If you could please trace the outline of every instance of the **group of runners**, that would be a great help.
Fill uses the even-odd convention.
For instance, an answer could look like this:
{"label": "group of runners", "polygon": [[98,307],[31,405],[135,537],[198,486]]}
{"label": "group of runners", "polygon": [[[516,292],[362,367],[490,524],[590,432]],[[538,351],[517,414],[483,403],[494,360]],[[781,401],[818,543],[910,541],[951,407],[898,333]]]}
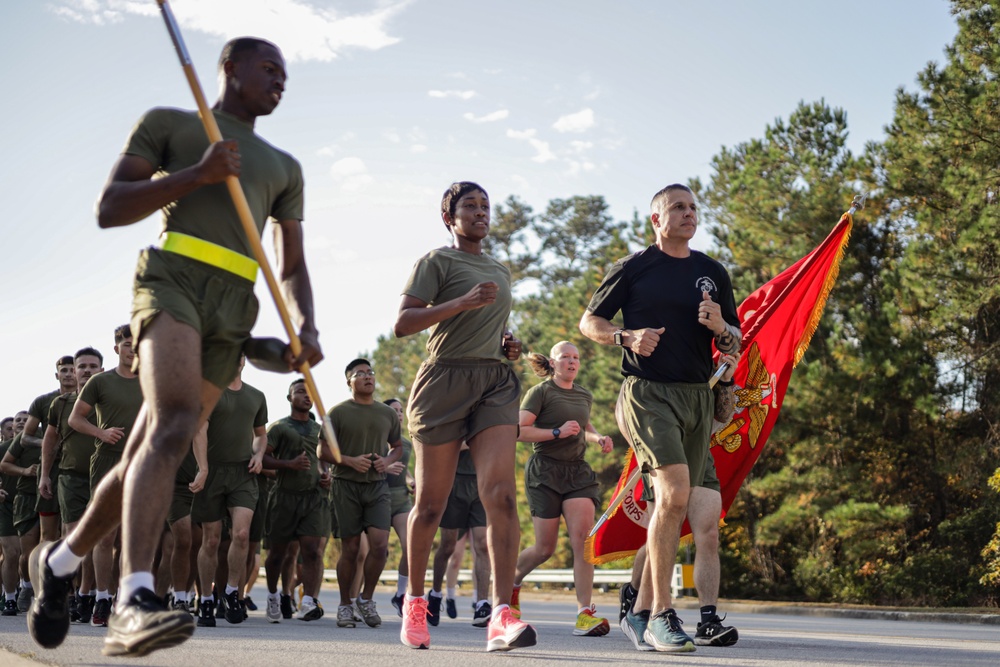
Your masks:
{"label": "group of runners", "polygon": [[[522,343],[507,328],[512,302],[509,268],[482,251],[490,229],[491,203],[485,188],[470,181],[455,182],[444,192],[439,213],[452,242],[419,258],[404,288],[393,333],[401,337],[429,330],[426,358],[413,381],[406,408],[412,450],[401,436],[402,403],[376,401],[373,367],[359,358],[344,368],[352,398],[329,410],[341,458],[310,413],[312,402],[302,380],[288,387],[289,415],[270,425],[263,395],[241,381],[240,371],[258,306],[252,290],[258,267],[223,181],[238,176],[259,232],[272,219],[282,293],[298,330],[302,350],[281,357],[290,370],[322,361],[302,243],[303,179],[298,162],[254,133],[255,119],[273,112],[285,91],[285,62],[277,46],[253,37],[227,42],[219,59],[221,93],[213,112],[225,139],[210,145],[196,113],[157,107],[136,124],[97,204],[100,227],[126,226],[162,210],[161,240],[139,254],[130,326],[115,330],[117,365],[103,374],[101,354],[87,347],[59,367],[60,389],[50,395],[50,407],[24,419],[23,429],[4,454],[3,471],[19,476],[14,513],[34,503],[41,518],[33,600],[27,612],[29,632],[42,647],[57,647],[69,633],[75,589],[82,592],[74,613],[108,614],[104,654],[137,656],[181,643],[218,608],[229,623],[241,622],[257,542],[267,541],[267,619],[287,617],[293,563],[301,559],[299,619],[318,619],[323,546],[330,534],[340,538],[338,626],[382,624],[371,595],[385,564],[389,531],[393,527],[406,547],[396,605],[403,645],[427,649],[440,614],[445,565],[461,530],[468,530],[477,562],[475,623],[486,627],[488,652],[535,645],[537,630],[521,618],[518,589],[528,573],[552,555],[560,515],[565,517],[573,547],[579,609],[575,634],[606,635],[609,625],[591,604],[593,569],[581,557],[598,501],[596,479],[582,457],[588,444],[609,451],[611,439],[592,428],[590,394],[575,382],[580,362],[578,349],[563,341],[531,363],[546,380],[523,395],[511,362],[522,357]],[[699,645],[732,645],[738,634],[717,615],[719,494],[708,446],[716,397],[707,381],[713,370],[713,344],[733,366],[741,341],[730,279],[722,265],[688,247],[698,223],[694,194],[681,184],[657,192],[650,205],[655,244],[614,264],[580,321],[580,332],[598,343],[622,347],[621,430],[634,449],[655,502],[636,596],[624,595],[619,623],[640,650],[687,651]],[[670,581],[684,517],[698,523],[696,581],[703,604],[695,640],[685,633],[670,601]],[[516,441],[535,443],[525,479],[536,536],[534,545],[522,551],[515,480]],[[425,591],[424,577],[439,527],[444,528],[431,591]],[[406,457],[414,458],[412,509],[405,476]],[[29,436],[41,439],[37,464],[28,459]],[[199,582],[198,618],[185,596]],[[113,611],[110,603],[116,563],[118,582]],[[163,601],[168,578],[173,588],[172,603]],[[32,589],[22,567],[20,589]],[[62,529],[51,513],[64,511]],[[19,545],[26,557],[31,537]]]}

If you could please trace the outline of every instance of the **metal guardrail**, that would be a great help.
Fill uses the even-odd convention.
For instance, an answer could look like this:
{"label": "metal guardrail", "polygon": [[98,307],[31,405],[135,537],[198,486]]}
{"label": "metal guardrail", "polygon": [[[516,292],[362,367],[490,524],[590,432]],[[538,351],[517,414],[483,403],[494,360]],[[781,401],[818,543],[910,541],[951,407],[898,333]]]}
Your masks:
{"label": "metal guardrail", "polygon": [[[536,569],[524,578],[524,583],[540,586],[542,584],[563,584],[568,590],[574,586],[573,569]],[[631,569],[596,569],[594,573],[594,586],[605,592],[631,581],[632,573]],[[690,571],[686,572],[689,586],[685,586],[685,577],[684,566],[676,564],[671,587],[673,597],[681,597],[693,588]],[[397,569],[384,570],[379,581],[384,584],[395,584],[398,579]],[[468,569],[460,569],[458,579],[459,583],[472,582],[472,571]],[[337,574],[335,569],[325,569],[322,578],[327,582],[337,582]],[[425,576],[425,582],[431,582],[431,572],[429,569]],[[260,567],[260,576],[265,576],[265,569]]]}

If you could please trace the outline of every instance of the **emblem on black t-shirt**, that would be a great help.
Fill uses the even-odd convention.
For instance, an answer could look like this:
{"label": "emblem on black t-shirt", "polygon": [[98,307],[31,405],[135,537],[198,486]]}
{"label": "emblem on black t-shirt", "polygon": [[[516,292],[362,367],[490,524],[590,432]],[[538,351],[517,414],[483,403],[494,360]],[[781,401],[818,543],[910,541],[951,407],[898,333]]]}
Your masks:
{"label": "emblem on black t-shirt", "polygon": [[718,288],[712,279],[707,276],[703,276],[696,281],[696,288],[701,292],[708,292],[714,295],[718,293]]}

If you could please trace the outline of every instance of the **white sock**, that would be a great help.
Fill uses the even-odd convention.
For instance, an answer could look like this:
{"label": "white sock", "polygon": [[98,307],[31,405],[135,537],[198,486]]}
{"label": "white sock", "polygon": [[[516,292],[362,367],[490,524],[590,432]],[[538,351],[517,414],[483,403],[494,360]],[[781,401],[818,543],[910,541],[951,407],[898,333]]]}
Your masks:
{"label": "white sock", "polygon": [[121,577],[118,599],[125,604],[141,589],[145,589],[151,592],[155,590],[154,578],[152,572],[135,572]]}
{"label": "white sock", "polygon": [[188,594],[185,590],[185,592],[175,592],[174,597],[178,602],[188,602]]}
{"label": "white sock", "polygon": [[280,596],[278,592],[268,592],[268,600],[273,600],[278,601],[280,600]]}
{"label": "white sock", "polygon": [[363,597],[359,595],[357,599],[356,599],[358,604],[361,604],[369,602],[368,601],[363,599]]}
{"label": "white sock", "polygon": [[398,575],[397,586],[397,595],[401,595],[405,593],[408,583],[408,576],[402,575]]}
{"label": "white sock", "polygon": [[500,604],[493,608],[491,615],[491,620],[496,619],[502,610],[506,609],[510,609],[508,604]]}
{"label": "white sock", "polygon": [[202,603],[209,602],[214,602],[214,595],[209,595],[211,596],[203,596],[201,597],[201,601]]}
{"label": "white sock", "polygon": [[22,589],[26,589],[30,590],[32,589],[32,585],[29,581],[21,580],[20,585]]}
{"label": "white sock", "polygon": [[108,591],[104,590],[105,591],[98,590],[96,593],[96,600],[110,599],[111,597]]}
{"label": "white sock", "polygon": [[455,599],[457,597],[456,593],[456,589],[454,587],[450,587],[448,588],[447,589],[447,597],[451,599]]}
{"label": "white sock", "polygon": [[234,592],[238,590],[236,586],[232,586],[227,584],[225,591],[225,595],[229,595]]}
{"label": "white sock", "polygon": [[6,593],[6,600],[11,601],[15,601],[16,599],[16,594],[14,593]]}
{"label": "white sock", "polygon": [[483,605],[488,604],[489,604],[489,601],[485,599],[480,599],[476,604],[476,610],[479,610]]}
{"label": "white sock", "polygon": [[70,550],[67,543],[64,540],[57,548],[50,552],[47,560],[49,567],[57,577],[67,577],[75,573],[77,569],[83,561],[84,556],[77,556]]}
{"label": "white sock", "polygon": [[405,601],[412,601],[416,600],[421,599],[421,596],[413,596],[407,593],[405,595]]}
{"label": "white sock", "polygon": [[301,602],[303,607],[310,604],[314,604],[314,598],[308,595],[303,595]]}
{"label": "white sock", "polygon": [[578,615],[586,611],[597,611],[590,606],[586,606],[588,607],[580,607],[578,610]]}
{"label": "white sock", "polygon": [[431,590],[429,594],[431,596],[437,597],[438,598],[442,598],[443,594],[438,590]]}

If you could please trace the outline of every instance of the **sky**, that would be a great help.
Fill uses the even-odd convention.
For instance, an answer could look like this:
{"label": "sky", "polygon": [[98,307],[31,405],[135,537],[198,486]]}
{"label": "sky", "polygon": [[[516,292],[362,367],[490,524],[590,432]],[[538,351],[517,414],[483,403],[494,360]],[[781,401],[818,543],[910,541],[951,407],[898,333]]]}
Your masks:
{"label": "sky", "polygon": [[[957,29],[945,0],[691,2],[687,1],[508,0],[490,3],[445,0],[173,0],[173,8],[208,99],[217,97],[216,60],[225,40],[247,34],[271,40],[284,50],[289,77],[281,105],[257,123],[258,134],[298,158],[305,174],[305,245],[325,361],[313,371],[325,406],[350,398],[342,368],[391,332],[404,283],[419,256],[451,241],[438,215],[441,193],[454,180],[476,180],[488,190],[494,205],[514,194],[541,212],[550,199],[602,194],[617,220],[645,213],[651,195],[667,183],[711,178],[711,159],[721,148],[762,136],[767,125],[790,114],[799,102],[822,100],[847,112],[852,151],[883,138],[899,87],[914,91],[917,73],[931,61],[940,62]],[[132,278],[138,250],[155,242],[160,230],[158,214],[126,228],[100,230],[92,208],[134,122],[151,106],[195,107],[155,0],[5,0],[0,7],[0,54],[7,67],[8,101],[0,110],[3,133],[0,172],[4,204],[0,290],[6,358],[0,378],[0,417],[26,408],[34,397],[56,388],[54,361],[89,344],[105,353],[105,369],[115,366],[112,329],[129,320]],[[288,377],[248,368],[243,379],[265,391],[272,419],[285,415]],[[261,307],[255,335],[284,335],[262,278],[256,287]],[[547,349],[554,341],[525,341],[525,349]],[[708,248],[708,233],[701,229],[694,246]],[[831,211],[831,227],[842,211]]]}

